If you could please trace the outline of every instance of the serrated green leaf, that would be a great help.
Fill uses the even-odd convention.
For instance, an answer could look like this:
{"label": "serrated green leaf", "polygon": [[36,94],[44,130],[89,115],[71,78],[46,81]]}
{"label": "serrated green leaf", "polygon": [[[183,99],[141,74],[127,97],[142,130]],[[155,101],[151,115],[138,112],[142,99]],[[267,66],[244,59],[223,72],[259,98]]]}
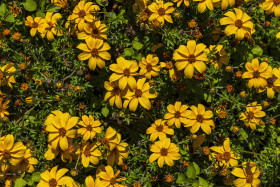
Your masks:
{"label": "serrated green leaf", "polygon": [[124,51],[124,56],[132,56],[133,54],[133,48],[125,48]]}
{"label": "serrated green leaf", "polygon": [[26,0],[26,2],[24,3],[22,3],[24,7],[27,11],[35,11],[37,9],[37,5],[36,1],[32,0]]}
{"label": "serrated green leaf", "polygon": [[40,172],[36,172],[32,174],[31,179],[35,182],[39,182],[41,179]]}
{"label": "serrated green leaf", "polygon": [[6,4],[4,3],[2,3],[0,7],[0,16],[3,17],[4,17],[7,11],[8,11],[7,8]]}
{"label": "serrated green leaf", "polygon": [[104,117],[107,117],[109,113],[109,108],[108,110],[107,106],[106,106],[102,108],[101,112]]}
{"label": "serrated green leaf", "polygon": [[12,14],[8,14],[10,15],[6,16],[5,21],[10,22],[14,22],[15,20],[13,15]]}
{"label": "serrated green leaf", "polygon": [[257,56],[261,56],[263,54],[263,50],[260,46],[256,45],[255,45],[252,50],[252,53]]}
{"label": "serrated green leaf", "polygon": [[14,187],[22,187],[26,186],[27,182],[23,179],[20,178],[16,180],[14,184]]}
{"label": "serrated green leaf", "polygon": [[133,44],[133,48],[137,50],[143,49],[142,48],[143,46],[144,45],[139,42],[134,42]]}
{"label": "serrated green leaf", "polygon": [[208,187],[209,186],[208,182],[204,179],[200,177],[199,178],[199,185],[203,187]]}

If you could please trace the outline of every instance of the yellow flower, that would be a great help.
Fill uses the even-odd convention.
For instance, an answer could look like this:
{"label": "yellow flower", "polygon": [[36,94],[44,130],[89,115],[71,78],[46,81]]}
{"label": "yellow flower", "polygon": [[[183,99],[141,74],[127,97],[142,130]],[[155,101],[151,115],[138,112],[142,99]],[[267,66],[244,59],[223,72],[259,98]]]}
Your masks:
{"label": "yellow flower", "polygon": [[54,148],[49,144],[48,145],[48,149],[45,153],[44,156],[46,159],[47,160],[52,160],[59,154],[61,154],[61,160],[64,162],[68,162],[69,159],[69,163],[71,163],[73,158],[77,158],[78,155],[74,152],[76,152],[75,147],[72,143],[72,141],[68,141],[68,146],[67,150],[64,151],[60,148],[59,143],[56,149]]}
{"label": "yellow flower", "polygon": [[188,117],[189,119],[185,127],[191,127],[190,131],[192,132],[190,133],[195,133],[199,130],[200,126],[201,128],[205,133],[209,135],[211,132],[211,127],[209,126],[215,127],[214,122],[211,118],[213,117],[213,112],[210,110],[205,111],[205,107],[201,104],[198,104],[198,107],[192,106],[190,108],[192,112]]}
{"label": "yellow flower", "polygon": [[47,170],[40,174],[41,178],[40,182],[37,185],[37,187],[45,187],[68,186],[72,186],[77,187],[76,183],[74,181],[71,177],[65,176],[64,176],[69,170],[65,168],[63,168],[57,171],[58,167],[59,166],[55,166],[49,171]]}
{"label": "yellow flower", "polygon": [[68,0],[51,0],[51,4],[52,2],[53,4],[62,8],[66,8],[67,4],[68,4]]}
{"label": "yellow flower", "polygon": [[120,170],[119,170],[114,174],[113,168],[110,166],[106,166],[105,169],[105,171],[101,171],[98,175],[98,176],[100,180],[100,182],[95,186],[100,187],[111,187],[116,186],[123,187],[125,186],[118,183],[120,181],[126,180],[126,178],[119,178],[117,179],[118,174],[119,176]]}
{"label": "yellow flower", "polygon": [[86,187],[95,187],[96,185],[96,184],[92,176],[87,176],[85,180]]}
{"label": "yellow flower", "polygon": [[119,134],[111,127],[108,127],[105,134],[104,138],[101,139],[101,143],[107,147],[110,151],[114,149],[119,142],[119,138],[121,138],[117,135]]}
{"label": "yellow flower", "polygon": [[87,2],[87,3],[83,0],[84,1],[80,1],[76,7],[74,8],[73,13],[71,16],[69,16],[68,20],[74,20],[77,25],[79,30],[82,31],[86,25],[85,21],[90,22],[94,21],[95,17],[91,14],[95,14],[96,12],[96,11],[100,10],[100,7],[98,5],[94,5],[93,2]]}
{"label": "yellow flower", "polygon": [[31,150],[29,149],[27,149],[24,156],[22,157],[21,161],[18,165],[17,167],[20,171],[24,172],[26,171],[30,173],[33,173],[34,171],[34,166],[32,165],[36,165],[38,164],[38,160],[36,158],[32,157]]}
{"label": "yellow flower", "polygon": [[[275,68],[272,70],[273,69],[269,66],[267,70],[269,73],[270,71],[270,76],[267,80],[267,87],[265,88],[267,91],[267,96],[269,99],[273,99],[274,95],[275,95],[275,91],[279,93],[280,93],[280,70],[279,68]],[[257,88],[257,92],[261,92],[264,90],[258,89]]]}
{"label": "yellow flower", "polygon": [[83,136],[83,141],[87,141],[88,139],[92,139],[91,140],[95,137],[96,133],[101,133],[101,127],[100,129],[101,122],[98,120],[94,120],[94,117],[91,115],[88,116],[84,115],[82,117],[82,122],[81,120],[78,124],[84,127],[78,129],[78,134],[84,135]]}
{"label": "yellow flower", "polygon": [[164,119],[168,119],[167,124],[170,126],[174,124],[175,124],[176,127],[179,128],[181,127],[181,123],[187,124],[187,117],[192,113],[188,110],[188,105],[182,105],[182,103],[180,102],[176,102],[175,105],[169,104],[167,107],[167,109],[169,113],[165,114]]}
{"label": "yellow flower", "polygon": [[256,125],[261,125],[263,124],[261,118],[265,116],[267,114],[264,112],[260,110],[262,110],[262,106],[258,105],[257,102],[253,102],[252,104],[248,104],[246,108],[246,112],[241,114],[240,114],[239,118],[244,121],[244,122],[247,127],[250,126],[251,129],[254,130],[256,129]]}
{"label": "yellow flower", "polygon": [[244,78],[250,79],[248,82],[247,86],[250,88],[254,86],[254,88],[259,89],[264,89],[267,85],[267,81],[266,79],[270,77],[271,73],[267,71],[268,67],[268,63],[264,62],[263,61],[260,65],[259,62],[260,61],[256,58],[252,60],[252,63],[248,62],[245,65],[246,70],[247,68],[247,72],[243,73],[242,78],[246,79]]}
{"label": "yellow flower", "polygon": [[263,2],[263,3],[259,5],[262,9],[266,11],[267,14],[270,14],[274,12],[275,17],[278,18],[280,15],[280,1],[276,0],[265,0],[265,2]]}
{"label": "yellow flower", "polygon": [[227,6],[233,7],[235,4],[235,0],[221,0],[221,9],[223,10],[225,10],[229,7]]}
{"label": "yellow flower", "polygon": [[14,166],[18,165],[24,155],[25,155],[26,149],[22,142],[18,142],[14,143],[14,139],[13,135],[9,134],[5,136],[5,138],[1,141],[0,142],[0,165],[4,162],[8,161]]}
{"label": "yellow flower", "polygon": [[151,156],[149,158],[149,162],[151,163],[158,159],[158,164],[160,168],[162,168],[164,163],[165,163],[169,166],[173,166],[174,164],[173,160],[179,160],[181,156],[179,153],[179,148],[175,145],[177,144],[171,143],[171,142],[169,138],[165,138],[165,139],[156,142],[151,146],[150,151],[153,152]]}
{"label": "yellow flower", "polygon": [[209,10],[214,10],[214,3],[216,3],[220,1],[221,0],[195,0],[193,1],[197,1],[199,2],[198,7],[198,12],[200,13],[204,12],[207,7]]}
{"label": "yellow flower", "polygon": [[157,20],[159,22],[163,25],[165,20],[170,23],[174,23],[173,22],[172,18],[170,14],[171,14],[175,11],[174,7],[170,7],[173,6],[173,3],[169,2],[164,4],[163,0],[156,0],[156,2],[153,2],[150,6],[149,4],[148,8],[152,13],[149,18],[149,21]]}
{"label": "yellow flower", "polygon": [[107,34],[105,33],[107,30],[107,26],[105,24],[101,24],[101,21],[99,20],[97,20],[86,24],[84,28],[84,31],[77,34],[78,39],[82,40],[82,39],[86,40],[90,38],[97,39],[107,39]]}
{"label": "yellow flower", "polygon": [[250,21],[251,17],[241,10],[236,8],[234,8],[235,13],[234,13],[231,11],[228,12],[223,15],[228,16],[226,17],[225,17],[220,20],[220,25],[229,25],[225,28],[224,33],[228,36],[235,34],[235,39],[242,40],[244,37],[245,33],[247,33],[250,35],[251,35],[254,28],[253,28],[254,26],[252,22]]}
{"label": "yellow flower", "polygon": [[0,117],[3,119],[6,114],[6,116],[10,114],[9,113],[6,109],[10,108],[9,107],[8,105],[10,101],[11,100],[6,100],[2,105],[3,100],[4,99],[0,98]]}
{"label": "yellow flower", "polygon": [[152,57],[154,56],[150,54],[146,57],[148,58],[143,57],[141,62],[139,63],[140,71],[139,75],[146,75],[144,76],[148,79],[151,79],[151,77],[155,77],[159,76],[160,66],[158,65],[159,59],[158,57]]}
{"label": "yellow flower", "polygon": [[39,33],[43,33],[45,32],[45,28],[48,27],[48,26],[45,19],[44,19],[40,17],[35,17],[33,21],[33,18],[30,16],[29,16],[26,18],[25,25],[31,27],[30,34],[33,38],[37,32],[38,31]]}
{"label": "yellow flower", "polygon": [[158,137],[160,141],[161,140],[162,140],[166,138],[166,134],[170,135],[174,135],[174,130],[170,128],[169,127],[166,122],[167,121],[161,121],[163,120],[159,119],[154,122],[156,123],[154,123],[147,129],[146,134],[151,134],[150,136],[150,140],[153,141],[155,141]]}
{"label": "yellow flower", "polygon": [[4,86],[7,85],[11,88],[13,88],[12,83],[16,83],[15,78],[12,74],[16,72],[16,70],[13,63],[10,63],[0,68],[0,86]]}
{"label": "yellow flower", "polygon": [[81,155],[81,160],[84,167],[88,167],[89,165],[89,163],[91,163],[95,165],[98,164],[99,160],[98,157],[102,155],[101,151],[98,148],[96,142],[90,144],[89,142],[85,142],[83,143],[82,143],[81,147],[78,151],[78,152],[76,153]]}
{"label": "yellow flower", "polygon": [[235,153],[231,151],[230,144],[230,139],[228,138],[226,138],[223,144],[223,146],[212,146],[210,149],[214,151],[216,153],[209,155],[209,157],[211,161],[212,157],[216,158],[216,161],[219,162],[220,166],[224,166],[228,167],[230,166],[234,166],[238,165],[238,163],[237,159],[239,159],[239,156],[235,156],[234,154]]}
{"label": "yellow flower", "polygon": [[211,53],[212,50],[214,50],[213,56],[214,57],[210,58],[210,63],[214,65],[215,68],[220,68],[224,65],[222,64],[228,65],[229,61],[229,56],[228,58],[227,53],[223,48],[222,50],[223,46],[224,45],[218,45],[217,47],[214,45],[210,45],[209,50],[208,48],[206,52],[209,53],[207,54]]}
{"label": "yellow flower", "polygon": [[71,128],[75,127],[78,121],[78,117],[72,117],[67,113],[63,113],[57,110],[52,112],[54,114],[50,114],[47,125],[46,130],[49,132],[48,141],[52,146],[55,149],[57,149],[58,144],[63,151],[64,151],[68,149],[68,138],[75,138],[76,132],[76,130]]}
{"label": "yellow flower", "polygon": [[259,186],[261,182],[258,178],[260,174],[260,170],[254,166],[255,167],[250,166],[250,164],[245,162],[243,163],[242,164],[243,168],[234,168],[232,172],[231,173],[235,176],[239,178],[235,180],[234,179],[233,184],[237,187],[245,187],[250,186],[255,187]]}
{"label": "yellow flower", "polygon": [[44,38],[46,36],[49,41],[53,41],[54,39],[54,35],[61,36],[62,34],[62,30],[58,30],[56,27],[58,18],[59,19],[63,17],[61,15],[60,13],[56,13],[54,14],[51,12],[47,12],[45,18],[45,20],[48,25],[45,29],[45,31],[41,33],[41,37]]}
{"label": "yellow flower", "polygon": [[122,90],[124,90],[128,84],[133,90],[136,86],[136,81],[134,77],[132,77],[137,75],[138,66],[137,62],[133,61],[129,61],[124,59],[123,57],[119,57],[118,59],[117,57],[117,63],[115,64],[111,64],[109,67],[110,70],[114,72],[110,77],[109,80],[111,82],[119,80],[119,88]]}
{"label": "yellow flower", "polygon": [[183,45],[180,45],[178,49],[176,49],[173,55],[173,59],[176,61],[175,66],[176,66],[178,70],[180,70],[184,69],[184,73],[186,77],[191,78],[193,77],[194,72],[194,68],[200,73],[204,73],[206,70],[206,66],[204,62],[209,60],[208,59],[206,54],[204,51],[206,48],[205,44],[201,44],[201,43],[197,45],[195,40],[191,40],[187,42],[187,46]]}
{"label": "yellow flower", "polygon": [[88,62],[89,67],[91,70],[95,70],[96,66],[96,64],[99,68],[103,69],[105,65],[105,61],[103,60],[110,60],[111,58],[111,56],[109,52],[106,51],[109,50],[111,48],[108,43],[104,42],[102,41],[104,40],[90,38],[86,40],[86,43],[82,43],[77,46],[77,48],[83,51],[85,51],[84,52],[78,55],[78,59],[83,61],[89,59]]}
{"label": "yellow flower", "polygon": [[141,12],[145,9],[147,8],[147,4],[151,1],[149,0],[135,0],[135,3],[132,8],[134,13],[136,13],[138,10],[139,8],[139,12]]}
{"label": "yellow flower", "polygon": [[149,82],[146,82],[146,78],[140,78],[142,79],[138,79],[135,89],[133,89],[133,91],[128,90],[127,94],[123,97],[127,99],[127,100],[124,101],[123,107],[126,109],[129,103],[129,108],[131,111],[135,111],[137,109],[139,102],[141,106],[142,106],[148,110],[150,110],[152,106],[150,100],[148,99],[152,99],[157,97],[156,93],[150,93],[150,87]]}
{"label": "yellow flower", "polygon": [[177,3],[177,7],[180,7],[183,1],[184,3],[188,8],[190,5],[190,0],[173,0],[174,3],[178,2]]}
{"label": "yellow flower", "polygon": [[122,100],[121,98],[126,95],[127,89],[122,91],[119,87],[119,85],[118,81],[111,82],[105,81],[104,84],[105,89],[108,91],[105,95],[104,100],[110,99],[109,100],[110,106],[113,106],[115,104],[120,110],[122,107]]}

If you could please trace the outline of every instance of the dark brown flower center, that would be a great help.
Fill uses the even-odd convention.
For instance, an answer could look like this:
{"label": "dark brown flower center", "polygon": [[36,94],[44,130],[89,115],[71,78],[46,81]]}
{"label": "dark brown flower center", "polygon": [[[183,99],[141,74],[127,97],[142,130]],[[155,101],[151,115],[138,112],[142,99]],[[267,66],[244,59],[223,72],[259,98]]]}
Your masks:
{"label": "dark brown flower center", "polygon": [[253,176],[250,174],[246,176],[246,183],[252,183],[253,181]]}
{"label": "dark brown flower center", "polygon": [[253,74],[253,78],[259,78],[260,76],[260,72],[258,71],[254,71]]}
{"label": "dark brown flower center", "polygon": [[36,28],[40,25],[36,22],[33,22],[31,27],[34,28]]}
{"label": "dark brown flower center", "polygon": [[92,56],[96,57],[97,55],[98,57],[98,49],[94,48],[94,50],[93,48],[91,52]]}
{"label": "dark brown flower center", "polygon": [[223,154],[218,154],[216,155],[216,159],[219,163],[220,162],[223,160]]}
{"label": "dark brown flower center", "polygon": [[146,67],[146,68],[148,72],[152,71],[152,65],[148,63]]}
{"label": "dark brown flower center", "polygon": [[63,137],[64,136],[66,135],[66,129],[64,128],[60,128],[59,131],[59,135]]}
{"label": "dark brown flower center", "polygon": [[160,16],[164,16],[165,14],[165,9],[164,8],[160,8],[159,10],[158,8],[158,13]]}
{"label": "dark brown flower center", "polygon": [[161,156],[167,156],[168,152],[168,149],[164,148],[163,147],[160,151]]}
{"label": "dark brown flower center", "polygon": [[140,89],[136,89],[135,92],[136,99],[137,98],[142,96],[142,91]]}
{"label": "dark brown flower center", "polygon": [[86,131],[92,131],[92,126],[91,125],[87,125],[86,129],[88,130]]}
{"label": "dark brown flower center", "polygon": [[121,91],[121,89],[117,86],[113,88],[112,93],[114,95],[120,95]]}
{"label": "dark brown flower center", "polygon": [[254,119],[254,112],[253,111],[249,111],[248,114],[248,118],[250,121],[253,117]]}
{"label": "dark brown flower center", "polygon": [[57,182],[56,179],[53,178],[49,180],[49,183],[50,187],[56,187],[57,186]]}
{"label": "dark brown flower center", "polygon": [[204,119],[202,115],[198,114],[196,118],[197,121],[201,123],[202,123]]}
{"label": "dark brown flower center", "polygon": [[52,22],[48,22],[49,27],[46,28],[46,30],[51,30],[54,26]]}
{"label": "dark brown flower center", "polygon": [[241,26],[242,28],[243,22],[239,19],[235,21],[235,26],[239,28],[240,30]]}
{"label": "dark brown flower center", "polygon": [[89,157],[91,155],[91,151],[89,147],[86,147],[83,153],[85,156]]}
{"label": "dark brown flower center", "polygon": [[157,126],[156,129],[158,132],[162,132],[163,130],[163,126],[161,125],[159,126]]}
{"label": "dark brown flower center", "polygon": [[189,63],[194,63],[196,60],[195,56],[192,54],[190,54],[188,58]]}
{"label": "dark brown flower center", "polygon": [[224,160],[229,161],[231,157],[231,153],[229,152],[224,152],[223,155]]}
{"label": "dark brown flower center", "polygon": [[102,138],[101,141],[102,144],[106,146],[109,146],[109,140],[106,138]]}
{"label": "dark brown flower center", "polygon": [[273,0],[273,1],[275,5],[279,5],[280,4],[280,0]]}
{"label": "dark brown flower center", "polygon": [[130,75],[130,70],[126,68],[126,70],[125,68],[123,72],[124,76],[129,77]]}
{"label": "dark brown flower center", "polygon": [[97,28],[93,28],[92,31],[92,36],[95,37],[99,35],[99,30]]}
{"label": "dark brown flower center", "polygon": [[110,179],[110,184],[113,185],[117,182],[115,177],[114,177]]}
{"label": "dark brown flower center", "polygon": [[180,111],[176,111],[174,115],[175,118],[179,118],[181,115]]}
{"label": "dark brown flower center", "polygon": [[78,14],[78,15],[80,18],[84,18],[86,16],[86,12],[83,10],[81,10]]}
{"label": "dark brown flower center", "polygon": [[9,150],[4,150],[2,154],[3,154],[3,158],[6,159],[10,158],[11,156],[11,154]]}
{"label": "dark brown flower center", "polygon": [[75,149],[73,145],[69,145],[68,149],[67,150],[68,154],[69,152],[70,154],[75,152]]}

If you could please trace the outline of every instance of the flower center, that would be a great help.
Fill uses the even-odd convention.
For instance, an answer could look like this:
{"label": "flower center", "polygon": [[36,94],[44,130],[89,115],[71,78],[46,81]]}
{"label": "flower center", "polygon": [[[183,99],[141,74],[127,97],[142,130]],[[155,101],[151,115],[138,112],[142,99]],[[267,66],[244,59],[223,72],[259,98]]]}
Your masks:
{"label": "flower center", "polygon": [[85,156],[89,157],[91,154],[90,148],[86,147],[88,148],[85,148],[84,152],[83,152]]}
{"label": "flower center", "polygon": [[176,111],[176,113],[174,115],[175,118],[179,118],[181,115],[182,114],[178,111]]}
{"label": "flower center", "polygon": [[34,28],[36,28],[40,25],[36,22],[33,22],[31,27]]}
{"label": "flower center", "polygon": [[140,89],[136,89],[135,92],[136,99],[137,98],[142,96],[142,91]]}
{"label": "flower center", "polygon": [[235,26],[239,28],[240,30],[241,26],[242,28],[243,22],[239,19],[235,21]]}
{"label": "flower center", "polygon": [[98,49],[94,48],[94,50],[93,48],[91,52],[92,56],[96,57],[97,55],[98,57]]}
{"label": "flower center", "polygon": [[189,63],[194,63],[196,60],[195,56],[192,54],[190,55],[189,55],[188,59]]}
{"label": "flower center", "polygon": [[280,0],[273,0],[273,1],[275,5],[279,5],[280,4]]}
{"label": "flower center", "polygon": [[68,154],[69,152],[70,154],[75,152],[75,149],[73,145],[69,145],[68,149],[67,150]]}
{"label": "flower center", "polygon": [[54,26],[52,22],[48,22],[49,27],[46,28],[46,30],[51,30],[53,27]]}
{"label": "flower center", "polygon": [[149,62],[146,67],[146,68],[148,72],[152,71],[152,66]]}
{"label": "flower center", "polygon": [[117,86],[115,87],[114,87],[112,91],[113,95],[120,95],[121,91],[121,89]]}
{"label": "flower center", "polygon": [[158,8],[158,13],[160,16],[164,16],[165,14],[165,9],[164,8],[160,8],[159,10]]}
{"label": "flower center", "polygon": [[56,179],[53,178],[49,180],[49,183],[50,187],[56,187],[57,186],[57,182]]}
{"label": "flower center", "polygon": [[167,156],[168,152],[168,149],[164,148],[163,147],[160,151],[161,156]]}
{"label": "flower center", "polygon": [[86,12],[83,10],[81,10],[78,14],[78,15],[80,18],[84,18],[86,16]]}
{"label": "flower center", "polygon": [[198,114],[196,118],[197,121],[201,123],[202,123],[204,119],[202,115]]}
{"label": "flower center", "polygon": [[109,146],[109,140],[106,138],[102,138],[101,141],[102,144],[106,146]]}
{"label": "flower center", "polygon": [[253,176],[249,174],[249,175],[246,176],[246,183],[252,183],[253,181]]}
{"label": "flower center", "polygon": [[11,155],[10,151],[6,150],[4,150],[2,154],[3,154],[4,159],[7,159],[11,157]]}
{"label": "flower center", "polygon": [[110,179],[110,184],[113,185],[117,182],[115,177],[114,177]]}
{"label": "flower center", "polygon": [[123,72],[124,76],[125,76],[129,77],[130,75],[130,70],[126,68],[126,70],[125,68]]}
{"label": "flower center", "polygon": [[254,119],[254,112],[253,111],[249,111],[248,114],[248,118],[250,121],[253,117]]}
{"label": "flower center", "polygon": [[92,131],[92,126],[91,125],[87,125],[86,129],[89,131]]}
{"label": "flower center", "polygon": [[96,28],[95,27],[92,31],[92,35],[94,36],[98,36],[99,34],[99,30]]}
{"label": "flower center", "polygon": [[260,76],[260,72],[258,71],[254,71],[253,74],[253,78],[259,78]]}
{"label": "flower center", "polygon": [[163,126],[161,125],[159,126],[157,126],[156,129],[158,132],[162,132],[163,130]]}
{"label": "flower center", "polygon": [[64,128],[60,128],[59,131],[59,135],[63,137],[66,135],[66,129]]}
{"label": "flower center", "polygon": [[231,157],[231,153],[229,152],[224,152],[223,155],[224,160],[229,161]]}
{"label": "flower center", "polygon": [[218,154],[216,155],[216,159],[219,163],[220,162],[223,160],[223,154]]}

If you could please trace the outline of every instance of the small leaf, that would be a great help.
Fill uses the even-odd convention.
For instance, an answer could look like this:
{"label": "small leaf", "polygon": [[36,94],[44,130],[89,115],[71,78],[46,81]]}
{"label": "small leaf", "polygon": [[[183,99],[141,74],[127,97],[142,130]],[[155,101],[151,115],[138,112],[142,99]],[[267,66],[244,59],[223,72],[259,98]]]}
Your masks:
{"label": "small leaf", "polygon": [[124,51],[124,55],[127,56],[132,56],[133,54],[133,48],[125,48]]}
{"label": "small leaf", "polygon": [[141,61],[143,56],[142,55],[140,52],[136,57],[135,59],[139,61]]}
{"label": "small leaf", "polygon": [[28,183],[23,179],[20,178],[16,180],[14,184],[14,187],[23,187]]}
{"label": "small leaf", "polygon": [[208,182],[204,179],[200,177],[199,178],[199,185],[203,187],[208,187],[209,186]]}
{"label": "small leaf", "polygon": [[256,45],[255,45],[252,50],[252,53],[257,56],[261,56],[263,54],[263,50],[260,46]]}
{"label": "small leaf", "polygon": [[35,182],[39,182],[41,179],[40,172],[36,172],[32,174],[31,179]]}
{"label": "small leaf", "polygon": [[179,173],[176,181],[176,184],[185,184],[187,181],[187,179],[183,173]]}
{"label": "small leaf", "polygon": [[39,17],[44,18],[45,17],[45,13],[44,13],[40,10],[36,12],[36,16]]}
{"label": "small leaf", "polygon": [[193,163],[194,167],[196,171],[196,175],[199,175],[200,173],[200,169],[198,165],[194,162]]}
{"label": "small leaf", "polygon": [[144,45],[139,42],[134,42],[133,44],[133,48],[137,50],[143,49],[142,48],[143,46]]}
{"label": "small leaf", "polygon": [[104,117],[107,117],[109,113],[109,108],[108,110],[107,106],[106,106],[102,108],[101,112]]}
{"label": "small leaf", "polygon": [[196,177],[196,170],[193,164],[194,163],[190,163],[187,170],[187,177],[193,179],[197,178]]}
{"label": "small leaf", "polygon": [[62,8],[53,4],[52,4],[48,6],[46,10],[48,12],[56,12],[60,10]]}
{"label": "small leaf", "polygon": [[0,16],[3,17],[4,17],[7,11],[8,11],[7,8],[6,4],[4,3],[2,3],[0,7]]}
{"label": "small leaf", "polygon": [[24,2],[23,4],[24,8],[28,11],[33,11],[37,9],[37,5],[36,1],[32,0],[26,0],[25,4]]}
{"label": "small leaf", "polygon": [[9,14],[5,19],[5,21],[10,22],[14,22],[15,20],[13,15],[11,14]]}

